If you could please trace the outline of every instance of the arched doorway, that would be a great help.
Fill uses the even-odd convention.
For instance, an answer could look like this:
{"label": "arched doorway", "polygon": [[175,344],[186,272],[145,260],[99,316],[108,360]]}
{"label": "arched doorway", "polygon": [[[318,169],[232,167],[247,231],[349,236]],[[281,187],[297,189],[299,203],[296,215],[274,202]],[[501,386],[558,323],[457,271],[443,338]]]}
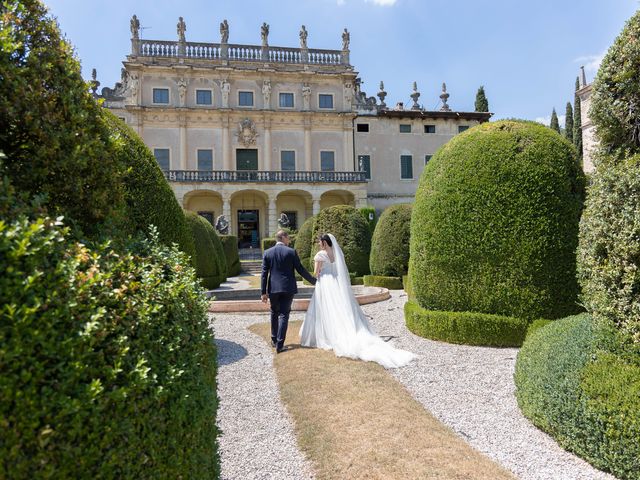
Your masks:
{"label": "arched doorway", "polygon": [[320,200],[320,208],[323,209],[333,206],[338,205],[346,205],[355,206],[355,197],[353,193],[345,190],[331,190],[323,193]]}
{"label": "arched doorway", "polygon": [[286,214],[290,224],[289,227],[293,230],[298,230],[304,221],[311,215],[312,209],[312,194],[303,190],[292,190],[284,190],[277,195],[276,204],[276,213],[279,219],[282,213]]}
{"label": "arched doorway", "polygon": [[216,218],[223,213],[223,203],[221,195],[217,192],[209,190],[194,190],[186,194],[183,199],[183,205],[185,210],[195,212],[207,219],[214,226]]}
{"label": "arched doorway", "polygon": [[267,212],[268,198],[265,193],[257,190],[241,190],[234,193],[231,197],[231,212],[234,228],[234,233],[238,238],[239,248],[260,248],[260,239],[265,236],[268,228],[268,221]]}

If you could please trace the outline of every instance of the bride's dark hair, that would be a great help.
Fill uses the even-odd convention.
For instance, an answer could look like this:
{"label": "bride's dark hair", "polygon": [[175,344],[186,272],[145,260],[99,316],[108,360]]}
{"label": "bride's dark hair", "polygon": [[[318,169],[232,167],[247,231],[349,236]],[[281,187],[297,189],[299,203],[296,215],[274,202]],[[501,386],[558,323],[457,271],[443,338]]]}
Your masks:
{"label": "bride's dark hair", "polygon": [[322,234],[317,238],[321,241],[322,241],[326,242],[329,247],[332,247],[332,242],[330,237],[326,234]]}

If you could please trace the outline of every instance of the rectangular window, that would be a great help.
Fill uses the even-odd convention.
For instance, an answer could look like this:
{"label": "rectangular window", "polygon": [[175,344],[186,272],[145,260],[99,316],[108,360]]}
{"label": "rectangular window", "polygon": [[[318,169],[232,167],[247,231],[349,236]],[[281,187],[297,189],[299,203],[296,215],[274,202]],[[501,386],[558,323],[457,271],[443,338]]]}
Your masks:
{"label": "rectangular window", "polygon": [[358,158],[358,170],[362,172],[365,172],[365,178],[367,179],[371,179],[370,155],[359,155]]}
{"label": "rectangular window", "polygon": [[158,164],[163,171],[167,171],[170,170],[170,149],[155,148],[154,151],[154,155]]}
{"label": "rectangular window", "polygon": [[199,171],[209,171],[213,170],[213,154],[212,150],[197,150],[197,163]]}
{"label": "rectangular window", "polygon": [[431,159],[432,157],[432,155],[425,155],[425,163],[424,161],[425,167]]}
{"label": "rectangular window", "polygon": [[279,96],[279,104],[280,108],[293,108],[294,106],[294,94],[292,93],[280,93]]}
{"label": "rectangular window", "polygon": [[249,107],[254,105],[253,92],[247,91],[241,91],[238,93],[239,97],[239,106],[247,106]]}
{"label": "rectangular window", "polygon": [[399,127],[399,132],[402,133],[411,133],[411,124],[400,124]]}
{"label": "rectangular window", "polygon": [[424,133],[431,134],[435,134],[436,132],[436,126],[434,125],[424,125]]}
{"label": "rectangular window", "polygon": [[283,213],[287,216],[289,223],[289,224],[288,228],[292,230],[297,230],[298,229],[297,220],[297,212],[295,211],[285,211],[281,212]]}
{"label": "rectangular window", "polygon": [[169,90],[165,88],[154,88],[153,91],[153,103],[158,104],[168,104],[169,102]]}
{"label": "rectangular window", "polygon": [[458,133],[461,133],[469,129],[469,126],[465,125],[459,125],[458,128]]}
{"label": "rectangular window", "polygon": [[333,95],[331,94],[319,94],[319,108],[322,109],[333,109]]}
{"label": "rectangular window", "polygon": [[335,171],[335,159],[333,151],[321,151],[320,153],[321,167],[321,171]]}
{"label": "rectangular window", "polygon": [[295,171],[295,151],[281,151],[281,171]]}
{"label": "rectangular window", "polygon": [[199,105],[212,105],[212,94],[211,90],[196,90],[196,104]]}
{"label": "rectangular window", "polygon": [[401,161],[401,179],[413,179],[413,170],[412,155],[401,155],[400,159]]}
{"label": "rectangular window", "polygon": [[369,124],[365,123],[358,123],[357,126],[357,132],[369,133]]}

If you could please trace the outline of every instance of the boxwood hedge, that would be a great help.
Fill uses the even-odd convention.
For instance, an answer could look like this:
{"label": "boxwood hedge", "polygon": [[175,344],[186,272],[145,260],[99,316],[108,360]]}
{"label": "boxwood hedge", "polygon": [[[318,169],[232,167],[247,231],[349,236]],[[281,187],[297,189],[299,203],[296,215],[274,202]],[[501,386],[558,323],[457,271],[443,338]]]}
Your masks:
{"label": "boxwood hedge", "polygon": [[230,235],[220,235],[219,238],[221,241],[226,261],[227,269],[227,277],[240,275],[241,271],[241,267],[238,248],[238,240],[236,236]]}
{"label": "boxwood hedge", "polygon": [[220,273],[220,277],[221,283],[226,281],[226,280],[229,275],[229,266],[228,268],[225,252],[220,237],[217,233],[214,228],[208,229],[207,230],[213,246],[213,256],[217,264],[217,269]]}
{"label": "boxwood hedge", "polygon": [[312,216],[307,218],[298,231],[296,242],[296,248],[302,264],[306,268],[310,268],[311,257],[312,257],[311,253],[313,249],[314,242],[313,233],[314,224],[316,216]]}
{"label": "boxwood hedge", "polygon": [[620,348],[619,332],[604,323],[595,323],[589,315],[584,314],[555,321],[530,333],[518,355],[515,372],[516,394],[521,410],[536,425],[554,437],[559,443],[599,468],[612,473],[618,478],[638,480],[640,476],[640,370],[639,356],[629,354]]}
{"label": "boxwood hedge", "polygon": [[134,252],[113,251],[108,245],[91,248],[72,240],[64,229],[45,218],[30,221],[24,218],[0,221],[0,346],[0,477],[17,480],[39,478],[217,478],[219,472],[216,448],[216,356],[202,291],[184,254],[153,239],[136,245]]}
{"label": "boxwood hedge", "polygon": [[562,317],[578,311],[575,250],[577,246],[579,220],[584,199],[584,179],[573,144],[543,125],[521,121],[499,121],[478,126],[454,138],[440,149],[425,168],[416,195],[411,224],[410,275],[414,295],[420,306],[427,309],[443,311],[476,312],[529,319]]}
{"label": "boxwood hedge", "polygon": [[[369,273],[369,256],[371,245],[371,238],[368,223],[356,208],[346,205],[337,205],[322,210],[317,216],[314,223],[312,239],[316,239],[321,233],[332,233],[335,237],[343,251],[349,272],[358,277]],[[312,249],[312,258],[316,250]]]}
{"label": "boxwood hedge", "polygon": [[399,204],[388,207],[384,210],[377,223],[374,230],[371,244],[370,267],[371,273],[376,276],[399,277],[407,274],[409,260],[410,242],[410,230],[412,206],[408,204]]}
{"label": "boxwood hedge", "polygon": [[220,286],[223,280],[225,273],[221,268],[224,264],[216,258],[216,250],[212,239],[212,235],[216,235],[215,231],[208,221],[196,213],[187,211],[186,216],[187,221],[191,229],[195,245],[195,257],[196,275],[200,278],[203,285],[208,289],[214,289]]}
{"label": "boxwood hedge", "polygon": [[381,287],[389,289],[403,289],[403,283],[401,277],[382,276],[376,275],[365,275],[363,278],[363,282],[365,286],[374,286]]}

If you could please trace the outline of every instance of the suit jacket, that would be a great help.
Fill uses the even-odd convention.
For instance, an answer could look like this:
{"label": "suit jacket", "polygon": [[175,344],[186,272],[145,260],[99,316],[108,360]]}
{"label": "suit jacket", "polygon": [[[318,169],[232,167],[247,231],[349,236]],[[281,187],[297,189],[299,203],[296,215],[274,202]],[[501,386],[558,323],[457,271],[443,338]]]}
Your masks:
{"label": "suit jacket", "polygon": [[262,264],[261,289],[261,294],[272,293],[289,293],[294,294],[298,292],[294,269],[304,278],[313,284],[317,281],[301,264],[298,254],[294,249],[279,243],[264,252]]}

